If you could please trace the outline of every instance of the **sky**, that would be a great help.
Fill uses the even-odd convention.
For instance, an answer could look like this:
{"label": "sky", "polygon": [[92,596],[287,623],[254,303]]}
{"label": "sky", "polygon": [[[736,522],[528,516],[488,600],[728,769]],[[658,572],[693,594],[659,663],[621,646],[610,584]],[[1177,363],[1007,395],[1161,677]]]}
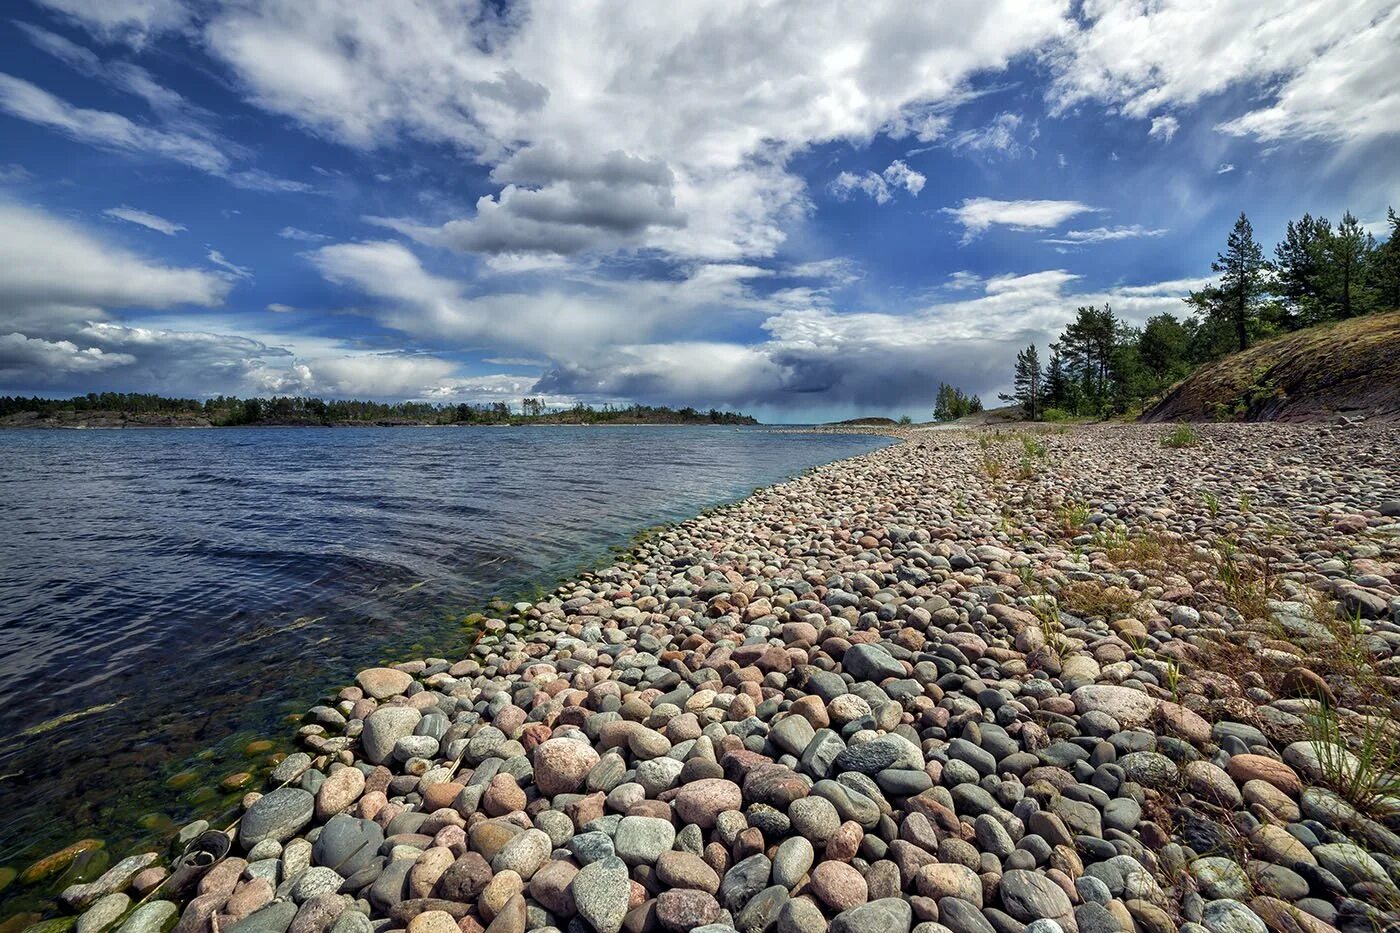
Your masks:
{"label": "sky", "polygon": [[0,26],[0,394],[64,396],[92,391],[141,391],[189,397],[285,394],[455,402],[644,403],[739,409],[777,423],[903,413],[926,420],[940,381],[992,398],[1007,387],[1016,350],[1053,339],[1078,305],[1107,303],[1132,324],[1165,310],[1180,314],[1242,209],[1269,250],[1290,217],[1351,211],[1380,234],[1388,204],[1400,205],[1400,0],[1077,0],[918,0],[914,2],[473,2],[469,0],[14,0]]}

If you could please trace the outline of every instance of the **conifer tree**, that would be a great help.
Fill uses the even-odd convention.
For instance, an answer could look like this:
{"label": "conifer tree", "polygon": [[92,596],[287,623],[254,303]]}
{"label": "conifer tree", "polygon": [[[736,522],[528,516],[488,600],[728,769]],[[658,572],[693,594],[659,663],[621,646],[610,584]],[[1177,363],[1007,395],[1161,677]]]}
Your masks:
{"label": "conifer tree", "polygon": [[1043,375],[1036,345],[1032,344],[1017,354],[1012,393],[998,396],[1004,401],[1013,401],[1020,404],[1024,418],[1034,421],[1040,412],[1043,390]]}
{"label": "conifer tree", "polygon": [[1267,265],[1260,247],[1253,237],[1252,225],[1242,211],[1227,239],[1226,248],[1212,264],[1212,271],[1220,274],[1220,281],[1207,305],[1207,313],[1228,322],[1233,332],[1239,350],[1247,349],[1249,342],[1249,325],[1257,315],[1259,306],[1265,294],[1265,273]]}

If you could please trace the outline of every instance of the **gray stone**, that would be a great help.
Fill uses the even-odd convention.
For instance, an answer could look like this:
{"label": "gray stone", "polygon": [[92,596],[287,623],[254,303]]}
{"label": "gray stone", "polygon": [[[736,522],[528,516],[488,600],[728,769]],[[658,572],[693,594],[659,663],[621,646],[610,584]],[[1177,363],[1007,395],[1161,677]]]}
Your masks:
{"label": "gray stone", "polygon": [[493,872],[514,871],[524,880],[528,882],[539,868],[549,859],[553,846],[549,836],[541,830],[532,828],[512,838],[492,859],[491,864]]}
{"label": "gray stone", "polygon": [[314,812],[314,796],[305,790],[294,787],[284,787],[268,793],[255,802],[243,816],[239,826],[239,841],[246,851],[265,839],[285,841],[311,822]]}
{"label": "gray stone", "polygon": [[788,889],[795,887],[810,870],[815,860],[814,846],[809,840],[801,835],[786,840],[779,845],[772,862],[772,881],[776,884]]}
{"label": "gray stone", "polygon": [[306,869],[291,887],[290,896],[299,905],[317,895],[336,892],[344,881],[343,877],[331,868],[319,866]]}
{"label": "gray stone", "polygon": [[905,898],[883,898],[840,912],[831,922],[829,933],[909,933],[913,919],[912,908]]}
{"label": "gray stone", "polygon": [[613,840],[617,855],[629,865],[653,864],[662,853],[672,849],[677,834],[674,827],[668,820],[639,816],[627,816],[620,821]]}
{"label": "gray stone", "polygon": [[250,915],[227,929],[224,933],[286,933],[297,913],[297,905],[290,901],[275,901]]}
{"label": "gray stone", "polygon": [[1322,867],[1329,871],[1348,886],[1363,882],[1374,882],[1393,889],[1395,886],[1383,868],[1369,853],[1357,846],[1349,843],[1331,843],[1313,847],[1312,853]]}
{"label": "gray stone", "polygon": [[628,868],[622,860],[616,857],[608,857],[584,866],[570,884],[578,914],[600,933],[618,933],[628,910],[630,888]]}
{"label": "gray stone", "polygon": [[815,845],[824,845],[841,825],[841,818],[832,802],[820,796],[810,796],[793,801],[788,812],[794,831],[809,840]]}
{"label": "gray stone", "polygon": [[99,898],[78,919],[74,927],[75,933],[100,933],[118,920],[132,904],[131,899],[127,894],[120,892],[113,892]]}
{"label": "gray stone", "polygon": [[788,715],[773,726],[769,734],[770,741],[784,752],[800,757],[815,735],[815,731],[809,721],[801,715]]}
{"label": "gray stone", "polygon": [[1208,902],[1205,906],[1201,922],[1204,927],[1212,933],[1268,933],[1268,928],[1262,920],[1242,903],[1233,899],[1221,899]]}
{"label": "gray stone", "polygon": [[374,822],[357,818],[346,814],[338,814],[330,819],[322,829],[312,849],[311,857],[315,864],[332,868],[345,877],[353,875],[369,866],[384,842],[384,831]]}
{"label": "gray stone", "polygon": [[890,654],[884,646],[869,644],[858,644],[848,648],[842,658],[842,668],[858,681],[865,681],[876,683],[889,677],[902,677],[906,674],[903,665]]}
{"label": "gray stone", "polygon": [[1215,856],[1198,858],[1190,865],[1190,873],[1196,881],[1198,890],[1206,899],[1242,899],[1248,896],[1250,889],[1250,883],[1244,869],[1231,859]]}
{"label": "gray stone", "polygon": [[721,905],[732,912],[736,912],[742,909],[752,897],[768,886],[771,876],[771,861],[761,853],[749,857],[732,866],[725,874],[721,882],[719,897]]}
{"label": "gray stone", "polygon": [[999,890],[1000,898],[1008,913],[1013,917],[1024,922],[1042,919],[1054,920],[1073,929],[1075,925],[1072,905],[1067,895],[1055,882],[1043,874],[1025,870],[1010,870],[1003,875]]}
{"label": "gray stone", "polygon": [[359,738],[361,749],[366,760],[373,764],[381,764],[390,759],[399,739],[412,735],[422,718],[421,711],[409,706],[383,706],[371,713],[364,721],[364,728]]}

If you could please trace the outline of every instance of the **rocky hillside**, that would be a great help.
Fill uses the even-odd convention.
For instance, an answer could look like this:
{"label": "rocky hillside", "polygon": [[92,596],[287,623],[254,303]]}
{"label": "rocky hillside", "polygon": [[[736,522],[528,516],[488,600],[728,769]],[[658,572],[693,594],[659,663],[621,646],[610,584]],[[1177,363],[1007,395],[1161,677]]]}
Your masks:
{"label": "rocky hillside", "polygon": [[1291,333],[1204,366],[1173,388],[1163,400],[1148,410],[1140,420],[1150,422],[1189,420],[1246,421],[1315,421],[1342,416],[1389,421],[1400,419],[1400,311],[1393,311]]}

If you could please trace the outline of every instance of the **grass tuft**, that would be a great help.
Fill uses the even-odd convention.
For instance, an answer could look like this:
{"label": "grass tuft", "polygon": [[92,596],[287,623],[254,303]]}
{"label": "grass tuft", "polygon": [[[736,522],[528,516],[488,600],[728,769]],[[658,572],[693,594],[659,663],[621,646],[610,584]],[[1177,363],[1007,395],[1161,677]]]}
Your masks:
{"label": "grass tuft", "polygon": [[1400,815],[1400,744],[1397,740],[1397,728],[1391,719],[1379,716],[1352,716],[1344,726],[1336,710],[1326,703],[1320,703],[1317,712],[1305,718],[1309,739],[1317,750],[1322,782],[1362,812],[1375,818]]}
{"label": "grass tuft", "polygon": [[1188,448],[1198,446],[1200,442],[1199,435],[1189,423],[1183,422],[1176,425],[1173,431],[1163,437],[1161,442],[1163,446],[1175,449]]}

